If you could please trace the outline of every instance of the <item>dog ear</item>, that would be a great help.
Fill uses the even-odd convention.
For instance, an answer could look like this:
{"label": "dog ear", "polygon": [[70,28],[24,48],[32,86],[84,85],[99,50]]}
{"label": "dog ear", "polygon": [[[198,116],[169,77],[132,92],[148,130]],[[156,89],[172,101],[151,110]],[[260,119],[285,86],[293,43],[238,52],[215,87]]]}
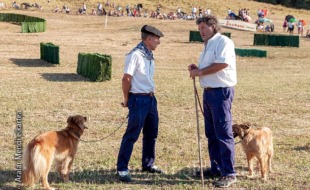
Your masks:
{"label": "dog ear", "polygon": [[233,124],[232,126],[233,136],[235,139],[238,135],[237,131],[238,129],[238,125],[237,124]]}
{"label": "dog ear", "polygon": [[67,123],[69,123],[73,122],[73,116],[69,116],[67,119]]}
{"label": "dog ear", "polygon": [[84,124],[84,122],[88,121],[87,120],[87,118],[79,115],[77,116],[75,116],[73,120],[74,120],[74,123],[78,125],[82,130],[87,129],[88,129]]}
{"label": "dog ear", "polygon": [[249,129],[251,125],[247,123],[245,124],[240,125],[241,128],[244,129]]}

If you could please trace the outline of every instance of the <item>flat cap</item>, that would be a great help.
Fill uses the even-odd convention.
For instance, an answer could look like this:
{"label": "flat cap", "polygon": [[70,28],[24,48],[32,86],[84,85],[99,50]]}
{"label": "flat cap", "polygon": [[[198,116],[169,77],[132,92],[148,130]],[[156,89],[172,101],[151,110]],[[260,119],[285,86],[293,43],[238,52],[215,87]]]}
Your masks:
{"label": "flat cap", "polygon": [[161,31],[154,27],[149,25],[145,25],[141,28],[141,32],[145,33],[149,33],[155,35],[159,37],[164,37],[163,33]]}

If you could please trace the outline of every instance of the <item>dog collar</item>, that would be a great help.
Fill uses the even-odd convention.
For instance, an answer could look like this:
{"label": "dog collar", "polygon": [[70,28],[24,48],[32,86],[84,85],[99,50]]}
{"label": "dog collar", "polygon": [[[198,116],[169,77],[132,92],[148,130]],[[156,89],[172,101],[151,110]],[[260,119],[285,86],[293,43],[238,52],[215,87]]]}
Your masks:
{"label": "dog collar", "polygon": [[80,140],[80,136],[81,136],[78,132],[74,130],[70,130],[69,132],[68,130],[68,134],[75,138],[75,139]]}
{"label": "dog collar", "polygon": [[76,132],[78,131],[73,131],[78,138],[80,139],[80,133]]}

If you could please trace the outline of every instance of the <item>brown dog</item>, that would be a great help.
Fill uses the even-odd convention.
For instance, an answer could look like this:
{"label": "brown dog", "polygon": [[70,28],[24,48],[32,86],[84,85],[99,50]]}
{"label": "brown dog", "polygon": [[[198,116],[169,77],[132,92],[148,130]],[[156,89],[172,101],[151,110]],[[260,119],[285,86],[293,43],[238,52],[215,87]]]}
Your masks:
{"label": "brown dog", "polygon": [[267,171],[272,172],[271,167],[271,160],[274,152],[273,147],[272,132],[269,128],[265,127],[260,128],[256,129],[253,129],[250,124],[246,123],[244,124],[234,124],[233,127],[233,131],[235,138],[237,135],[241,139],[241,143],[247,158],[249,171],[249,175],[252,176],[253,174],[253,165],[252,161],[254,157],[256,157],[260,166],[262,179],[266,180],[267,178]]}
{"label": "brown dog", "polygon": [[87,119],[79,114],[75,116],[69,116],[67,120],[68,124],[66,128],[60,131],[53,131],[47,132],[37,136],[32,140],[29,143],[24,151],[23,158],[23,169],[22,178],[23,184],[28,186],[32,186],[41,179],[44,189],[53,190],[49,185],[48,180],[48,176],[53,160],[55,159],[56,166],[57,170],[62,177],[65,182],[69,181],[69,173],[74,159],[76,154],[80,137],[87,128],[84,124]]}

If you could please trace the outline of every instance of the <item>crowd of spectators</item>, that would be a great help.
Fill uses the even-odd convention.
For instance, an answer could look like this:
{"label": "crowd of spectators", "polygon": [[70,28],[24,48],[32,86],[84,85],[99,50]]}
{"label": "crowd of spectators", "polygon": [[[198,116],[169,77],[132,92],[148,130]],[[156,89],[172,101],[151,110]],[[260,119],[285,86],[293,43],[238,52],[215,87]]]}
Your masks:
{"label": "crowd of spectators", "polygon": [[16,1],[12,1],[12,7],[16,9],[27,9],[32,8],[30,7],[36,8],[40,10],[42,10],[42,6],[37,3],[38,2],[32,3],[24,2],[19,5]]}
{"label": "crowd of spectators", "polygon": [[[123,8],[122,6],[118,5],[114,2],[107,0],[104,4],[98,3],[96,8],[92,8],[89,12],[84,1],[83,5],[77,10],[76,14],[81,15],[102,15],[115,16],[122,17],[120,16],[135,17],[140,17],[160,19],[171,19],[169,20],[179,19],[194,20],[202,17],[206,15],[210,15],[212,10],[208,8],[204,9],[201,7],[196,8],[193,4],[190,13],[183,12],[179,6],[174,13],[174,11],[165,12],[167,11],[163,10],[163,5],[159,4],[152,10],[144,8],[142,4],[136,4],[132,5],[128,4]],[[61,12],[59,7],[55,6],[54,12],[60,12],[70,13],[70,9],[64,4]]]}
{"label": "crowd of spectators", "polygon": [[228,7],[227,15],[226,19],[235,20],[239,20],[247,22],[251,22],[250,11],[250,10],[245,8],[241,9],[238,10],[238,14],[237,14],[234,12],[229,8]]}
{"label": "crowd of spectators", "polygon": [[[283,26],[283,32],[287,32],[291,35],[293,35],[294,34],[295,26],[297,27],[297,31],[298,35],[303,36],[304,30],[305,27],[307,23],[306,22],[304,19],[299,19],[297,22],[297,19],[295,23],[295,21],[290,21],[292,22],[287,21],[287,19],[284,19]],[[309,32],[308,33],[309,29],[306,34],[306,38],[308,36]]]}
{"label": "crowd of spectators", "polygon": [[[198,6],[192,5],[188,9],[188,13],[184,12],[179,6],[175,11],[170,11],[166,12],[166,9],[161,5],[163,4],[158,4],[153,10],[145,7],[141,4],[132,4],[134,5],[127,4],[124,8],[113,1],[106,0],[106,2],[102,3],[98,2],[97,6],[87,9],[87,6],[85,2],[78,8],[74,12],[75,14],[80,15],[104,15],[122,17],[122,16],[133,17],[139,17],[159,19],[167,19],[171,20],[180,19],[191,20],[195,20],[202,17],[207,15],[211,15],[211,9]],[[274,32],[274,23],[265,17],[268,15],[268,9],[266,8],[264,9],[258,9],[257,14],[258,19],[256,21],[257,27],[257,31],[270,32]],[[226,19],[237,20],[248,22],[251,22],[250,9],[246,8],[240,9],[237,12],[237,14],[228,7]],[[290,23],[285,20],[283,24],[283,32],[287,32],[290,34],[294,34],[294,28],[298,28],[298,35],[303,36],[304,27],[305,25],[304,20],[300,20],[295,23]],[[24,2],[19,5],[16,1],[12,1],[12,7],[16,9],[23,9],[36,8],[42,11],[42,6],[37,3],[30,3]],[[56,5],[52,12],[58,13],[62,13],[71,14],[72,12],[68,6],[65,4],[60,8]],[[0,8],[7,8],[6,4],[0,2]],[[309,32],[307,32],[306,36],[310,36]],[[50,4],[50,0],[46,1]]]}

